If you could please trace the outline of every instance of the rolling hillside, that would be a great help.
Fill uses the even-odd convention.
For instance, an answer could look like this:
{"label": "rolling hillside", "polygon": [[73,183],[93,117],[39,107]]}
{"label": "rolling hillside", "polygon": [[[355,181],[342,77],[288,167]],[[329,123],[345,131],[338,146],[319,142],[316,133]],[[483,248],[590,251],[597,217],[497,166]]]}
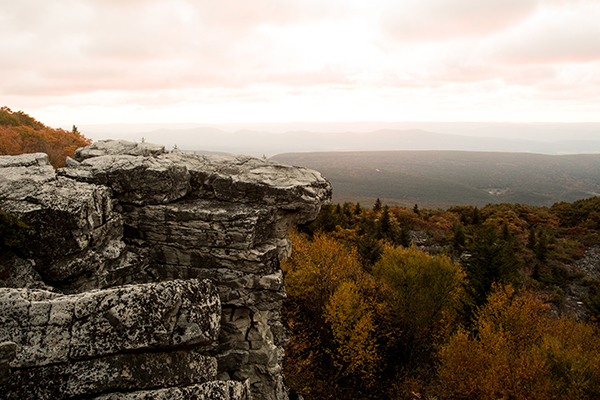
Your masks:
{"label": "rolling hillside", "polygon": [[444,151],[374,151],[360,152],[287,153],[277,155],[271,158],[280,163],[305,166],[320,171],[333,183],[335,202],[360,201],[367,204],[378,197],[392,205],[404,205],[419,204],[444,208],[451,205],[464,204],[481,205],[506,202],[548,206],[560,201],[568,202],[600,195],[600,155],[566,155],[562,156],[522,153]]}

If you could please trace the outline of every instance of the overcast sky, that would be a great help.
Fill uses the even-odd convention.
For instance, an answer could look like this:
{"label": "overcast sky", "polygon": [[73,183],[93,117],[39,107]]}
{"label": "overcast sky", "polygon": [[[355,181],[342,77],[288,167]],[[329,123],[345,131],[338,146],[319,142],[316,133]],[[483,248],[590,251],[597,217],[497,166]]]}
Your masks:
{"label": "overcast sky", "polygon": [[279,122],[302,121],[600,121],[600,0],[0,0],[0,105],[24,111],[51,126],[120,122]]}

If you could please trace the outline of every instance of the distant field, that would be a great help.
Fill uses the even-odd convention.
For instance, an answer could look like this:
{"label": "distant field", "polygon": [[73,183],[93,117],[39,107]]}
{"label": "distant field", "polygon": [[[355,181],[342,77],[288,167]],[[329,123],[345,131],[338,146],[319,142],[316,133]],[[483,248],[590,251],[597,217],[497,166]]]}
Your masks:
{"label": "distant field", "polygon": [[334,202],[352,201],[367,205],[377,198],[385,199],[389,205],[411,206],[415,204],[445,208],[451,205],[481,205],[506,202],[548,206],[561,201],[572,202],[579,199],[600,195],[600,155],[547,155],[523,153],[442,151],[375,151],[363,152],[286,153],[277,155],[271,158],[280,163],[303,166],[318,170],[331,181],[334,189]]}

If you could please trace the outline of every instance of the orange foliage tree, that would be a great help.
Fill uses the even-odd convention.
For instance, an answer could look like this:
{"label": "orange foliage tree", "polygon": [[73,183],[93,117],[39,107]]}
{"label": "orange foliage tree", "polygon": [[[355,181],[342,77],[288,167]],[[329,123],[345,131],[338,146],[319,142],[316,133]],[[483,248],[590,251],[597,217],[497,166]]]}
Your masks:
{"label": "orange foliage tree", "polygon": [[86,138],[78,132],[77,128],[74,126],[72,131],[68,131],[63,129],[55,129],[48,127],[21,111],[15,112],[11,111],[9,107],[0,107],[0,155],[16,155],[20,154],[42,152],[48,155],[50,163],[56,168],[64,167],[67,156],[72,157],[77,148],[90,145],[92,141]]}

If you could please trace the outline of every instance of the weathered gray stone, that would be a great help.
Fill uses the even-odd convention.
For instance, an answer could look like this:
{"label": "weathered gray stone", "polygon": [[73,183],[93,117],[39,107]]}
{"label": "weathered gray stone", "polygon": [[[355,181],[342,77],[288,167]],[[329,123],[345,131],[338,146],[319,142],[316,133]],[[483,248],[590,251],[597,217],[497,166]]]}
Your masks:
{"label": "weathered gray stone", "polygon": [[75,151],[74,159],[79,162],[89,158],[107,155],[121,155],[144,156],[157,156],[166,152],[165,146],[148,143],[136,143],[123,140],[100,140],[87,147],[80,148]]}
{"label": "weathered gray stone", "polygon": [[38,272],[35,268],[35,261],[31,259],[23,259],[13,254],[5,254],[0,265],[0,287],[38,289],[53,291],[54,288],[46,284]]}
{"label": "weathered gray stone", "polygon": [[[0,160],[0,186],[14,193],[6,203],[21,217],[37,224],[17,252],[13,267],[0,269],[0,286],[53,289],[72,296],[47,291],[25,290],[13,292],[0,305],[0,322],[12,321],[0,329],[19,345],[14,365],[23,381],[38,379],[36,374],[56,374],[60,387],[67,387],[67,373],[96,374],[98,360],[151,350],[162,358],[165,351],[200,346],[218,360],[220,378],[244,381],[257,399],[286,400],[288,396],[282,373],[283,346],[289,341],[289,333],[281,321],[281,301],[285,296],[285,285],[279,262],[290,255],[289,227],[315,218],[322,203],[329,201],[332,186],[318,172],[243,156],[203,156],[178,152],[167,154],[162,146],[118,141],[105,141],[80,149],[56,175],[42,155]],[[223,305],[210,315],[223,326],[211,339],[198,339],[194,331],[202,322],[188,312],[194,308],[178,290],[164,289],[154,296],[141,284],[182,279],[189,283],[197,279],[210,279],[216,286],[211,296]],[[102,393],[111,396],[187,396],[191,398],[224,398],[209,394],[191,394],[187,388],[165,389],[171,383],[160,382],[151,388],[135,383],[114,389],[91,385],[71,390],[72,396],[85,398]],[[30,397],[53,398],[55,387],[47,390],[30,389]],[[191,304],[204,304],[206,294],[198,294],[199,298],[190,297]],[[131,283],[136,286],[99,291],[93,290]]]}
{"label": "weathered gray stone", "polygon": [[[146,250],[132,252],[122,241],[123,228],[121,215],[114,212],[112,193],[107,187],[79,182],[61,177],[56,178],[53,168],[49,165],[45,154],[6,156],[0,164],[0,182],[3,182],[0,195],[6,198],[2,205],[3,210],[16,215],[31,228],[25,231],[26,237],[17,252],[28,261],[9,260],[1,268],[7,273],[0,276],[0,286],[43,288],[48,283],[68,293],[105,287],[120,283],[128,283],[128,277],[134,275],[147,266],[145,259]],[[41,179],[29,179],[40,166],[46,167]],[[21,271],[10,266],[23,266]],[[38,277],[46,282],[40,284]]]}
{"label": "weathered gray stone", "polygon": [[59,175],[79,181],[108,186],[113,190],[117,199],[123,202],[142,205],[147,204],[163,204],[182,198],[190,191],[190,177],[189,173],[184,165],[179,165],[163,157],[147,157],[128,155],[106,155],[85,159],[79,166],[62,168],[58,171]]}
{"label": "weathered gray stone", "polygon": [[576,261],[575,266],[589,276],[595,279],[600,280],[600,246],[595,245],[588,248],[585,252],[582,258]]}
{"label": "weathered gray stone", "polygon": [[23,154],[16,156],[0,156],[0,168],[19,167],[42,167],[50,165],[48,159],[48,155],[45,153],[31,153],[29,154]]}
{"label": "weathered gray stone", "polygon": [[173,351],[175,352],[119,354],[105,357],[24,369],[13,369],[9,379],[0,389],[0,397],[7,400],[40,399],[54,399],[58,400],[111,392],[151,389],[175,386],[186,386],[214,380],[216,376],[216,362],[214,358],[202,356],[191,351]]}
{"label": "weathered gray stone", "polygon": [[246,156],[227,156],[184,154],[168,154],[164,157],[186,166],[191,175],[191,182],[194,194],[201,198],[215,198],[223,201],[272,205],[283,210],[295,210],[294,218],[304,221],[314,219],[318,213],[321,203],[329,201],[331,194],[331,185],[319,172],[305,168],[282,165],[271,161],[258,159]]}
{"label": "weathered gray stone", "polygon": [[252,398],[248,382],[226,381],[214,381],[201,384],[184,387],[177,387],[148,391],[141,391],[129,393],[115,393],[104,395],[94,398],[94,400],[251,400]]}
{"label": "weathered gray stone", "polygon": [[17,345],[13,342],[2,342],[0,345],[0,383],[1,383],[9,379],[10,369],[9,364],[16,356],[16,351]]}
{"label": "weathered gray stone", "polygon": [[136,350],[153,349],[165,349],[187,346],[208,345],[217,339],[220,326],[220,303],[214,286],[208,281],[188,280],[139,285],[131,285],[105,290],[65,296],[45,291],[17,289],[0,289],[0,340],[12,340],[20,347],[12,367],[31,367]]}
{"label": "weathered gray stone", "polygon": [[242,307],[254,306],[260,310],[265,304],[268,308],[276,302],[286,298],[283,276],[281,270],[269,275],[262,275],[230,270],[226,268],[192,268],[183,266],[160,265],[147,268],[144,272],[158,277],[162,280],[175,279],[209,279],[215,282],[223,305]]}
{"label": "weathered gray stone", "polygon": [[124,222],[128,230],[127,237],[139,239],[155,244],[159,243],[175,245],[184,248],[209,247],[218,247],[242,250],[249,249],[270,239],[277,220],[273,207],[258,205],[233,203],[211,200],[197,199],[162,205],[150,205],[143,207],[128,205],[123,205]]}
{"label": "weathered gray stone", "polygon": [[[61,178],[46,181],[44,185],[32,185],[26,195],[22,189],[13,190],[6,186],[2,188],[1,195],[8,199],[2,204],[4,210],[17,216],[32,229],[26,230],[27,238],[20,250],[26,252],[31,258],[61,257],[81,251],[93,244],[92,242],[101,241],[106,237],[106,233],[96,231],[103,228],[113,218],[119,218],[113,215],[111,193],[106,187],[77,182]],[[5,169],[0,169],[0,176],[4,176]]]}
{"label": "weathered gray stone", "polygon": [[46,183],[56,180],[56,175],[54,170],[48,160],[48,156],[44,153],[35,153],[33,154],[25,154],[17,156],[0,156],[0,194],[8,199],[21,200],[36,192]]}

